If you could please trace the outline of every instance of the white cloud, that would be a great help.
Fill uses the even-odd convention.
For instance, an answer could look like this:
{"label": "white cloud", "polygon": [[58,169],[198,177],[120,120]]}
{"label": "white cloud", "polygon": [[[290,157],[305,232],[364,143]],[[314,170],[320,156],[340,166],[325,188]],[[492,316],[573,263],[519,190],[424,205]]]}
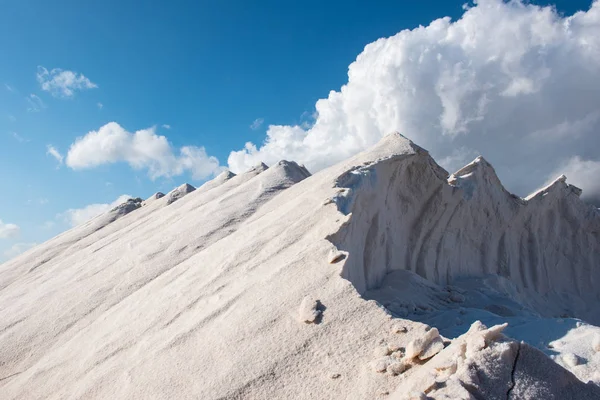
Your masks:
{"label": "white cloud", "polygon": [[547,184],[562,174],[567,176],[568,182],[580,188],[584,187],[587,189],[582,194],[582,198],[589,199],[600,200],[598,195],[600,194],[600,161],[584,160],[578,156],[574,156],[564,163],[551,174],[548,176]]}
{"label": "white cloud", "polygon": [[[550,172],[574,157],[593,162],[600,162],[600,119],[597,114],[600,95],[600,1],[595,1],[589,10],[567,17],[560,16],[553,8],[535,6],[518,1],[478,0],[456,23],[447,18],[438,19],[427,26],[405,31],[369,44],[349,67],[347,84],[316,103],[316,119],[311,127],[269,125],[265,142],[258,146],[249,142],[242,150],[231,152],[227,163],[233,172],[240,172],[262,160],[268,164],[284,159],[292,159],[305,164],[313,172],[350,156],[375,143],[384,135],[392,131],[399,131],[427,149],[448,168],[479,152],[492,162],[507,188],[523,196],[542,184]],[[578,173],[583,191],[598,192],[591,175]],[[592,164],[581,164],[581,168],[591,168]]]}
{"label": "white cloud", "polygon": [[546,141],[550,140],[554,141],[561,140],[569,140],[572,138],[579,138],[594,131],[597,127],[600,120],[600,111],[594,111],[580,119],[572,121],[566,120],[548,128],[534,131],[529,134],[529,138],[532,142],[541,141],[539,140]]}
{"label": "white cloud", "polygon": [[170,130],[171,128],[172,127],[168,124],[164,124],[161,126],[165,129]]}
{"label": "white cloud", "polygon": [[57,215],[57,218],[63,219],[65,221],[73,227],[82,224],[99,215],[110,210],[115,207],[123,203],[133,197],[128,195],[121,195],[116,200],[111,203],[107,203],[91,204],[79,209],[69,209],[63,213]]}
{"label": "white cloud", "polygon": [[444,165],[448,170],[452,171],[456,171],[470,162],[476,158],[480,154],[476,150],[465,147],[461,147],[459,148],[455,148],[444,157],[437,160],[440,165]]}
{"label": "white cloud", "polygon": [[11,136],[16,140],[21,143],[25,143],[30,141],[30,140],[23,137],[17,133],[15,132],[10,132]]}
{"label": "white cloud", "polygon": [[5,83],[4,85],[7,91],[11,92],[15,92],[14,88],[8,84]]}
{"label": "white cloud", "polygon": [[44,222],[41,227],[42,229],[47,230],[51,229],[57,224],[53,221],[51,220],[47,220],[49,221]]}
{"label": "white cloud", "polygon": [[64,158],[62,154],[53,146],[52,145],[48,145],[46,154],[49,155],[50,155],[55,158],[59,165],[60,166],[63,162]]}
{"label": "white cloud", "polygon": [[8,115],[7,117],[10,122],[16,122],[16,117],[12,115]]}
{"label": "white cloud", "polygon": [[264,118],[258,118],[254,120],[250,126],[250,127],[252,130],[256,130],[260,128],[264,122]]}
{"label": "white cloud", "polygon": [[10,239],[14,238],[18,236],[20,232],[20,229],[17,225],[9,223],[5,223],[0,220],[0,239]]}
{"label": "white cloud", "polygon": [[6,259],[10,259],[15,257],[19,255],[37,245],[37,243],[16,243],[11,247],[3,252],[3,254]]}
{"label": "white cloud", "polygon": [[217,158],[208,155],[203,147],[187,146],[179,148],[179,154],[175,154],[174,150],[166,137],[157,135],[155,127],[139,130],[133,133],[127,131],[114,121],[103,126],[97,131],[92,131],[79,138],[71,145],[66,158],[66,164],[73,169],[89,168],[110,163],[125,162],[135,169],[147,169],[149,176],[153,179],[160,177],[171,177],[189,171],[195,179],[203,179],[222,171]]}
{"label": "white cloud", "polygon": [[99,102],[97,104],[98,109],[102,109],[103,107],[103,103]]}
{"label": "white cloud", "polygon": [[38,66],[37,73],[37,79],[41,86],[42,90],[46,91],[57,97],[64,97],[68,98],[73,97],[76,91],[96,88],[99,87],[82,74],[72,71],[55,68],[49,71],[42,66]]}
{"label": "white cloud", "polygon": [[35,203],[43,206],[49,203],[49,200],[45,198],[39,198],[35,200],[32,199],[28,199],[26,203],[27,204],[29,205]]}
{"label": "white cloud", "polygon": [[28,103],[28,106],[27,111],[32,112],[38,112],[45,108],[46,108],[46,106],[44,102],[38,96],[34,94],[30,94],[26,99]]}

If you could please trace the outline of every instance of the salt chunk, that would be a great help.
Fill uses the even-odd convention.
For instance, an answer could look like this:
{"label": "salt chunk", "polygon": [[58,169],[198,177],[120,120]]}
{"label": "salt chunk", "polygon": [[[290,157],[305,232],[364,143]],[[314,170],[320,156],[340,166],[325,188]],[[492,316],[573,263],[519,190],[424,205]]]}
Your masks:
{"label": "salt chunk", "polygon": [[392,333],[398,334],[402,333],[406,333],[407,332],[407,328],[406,327],[402,325],[397,324],[392,327]]}
{"label": "salt chunk", "polygon": [[561,356],[562,360],[567,366],[572,367],[579,365],[579,359],[575,354],[571,353],[566,353]]}
{"label": "salt chunk", "polygon": [[404,362],[400,361],[396,361],[389,364],[386,370],[387,372],[388,373],[394,376],[401,374],[408,369],[408,365]]}
{"label": "salt chunk", "polygon": [[321,311],[317,309],[318,305],[318,301],[311,296],[306,296],[302,301],[299,310],[299,317],[302,322],[308,323],[312,323],[321,315]]}
{"label": "salt chunk", "polygon": [[484,338],[487,344],[489,345],[489,343],[497,340],[501,335],[504,330],[508,325],[508,323],[502,323],[504,324],[495,325],[488,329],[483,332]]}
{"label": "salt chunk", "polygon": [[333,264],[343,260],[346,256],[346,254],[342,252],[338,251],[332,251],[329,256],[328,262],[331,264]]}
{"label": "salt chunk", "polygon": [[371,362],[371,366],[372,368],[375,372],[382,373],[386,371],[388,366],[392,363],[392,359],[388,356],[387,356],[375,360]]}
{"label": "salt chunk", "polygon": [[478,352],[485,348],[486,344],[484,336],[481,334],[472,334],[467,338],[466,345],[466,352],[465,354],[467,358],[471,358]]}
{"label": "salt chunk", "polygon": [[[437,328],[432,328],[423,335],[423,336],[412,341],[407,345],[405,354],[408,359],[411,359],[420,355],[424,351],[425,351],[430,344],[435,340],[439,338],[440,342],[442,340],[440,336]],[[443,349],[443,342],[442,347]]]}
{"label": "salt chunk", "polygon": [[432,357],[444,349],[444,346],[442,338],[438,336],[432,340],[418,356],[420,360],[426,360]]}
{"label": "salt chunk", "polygon": [[401,349],[401,346],[397,344],[388,344],[387,349],[388,347],[389,352],[392,353],[396,352]]}
{"label": "salt chunk", "polygon": [[379,346],[381,347],[377,347],[373,352],[373,355],[378,358],[384,357],[389,355],[391,352],[388,347],[389,346]]}

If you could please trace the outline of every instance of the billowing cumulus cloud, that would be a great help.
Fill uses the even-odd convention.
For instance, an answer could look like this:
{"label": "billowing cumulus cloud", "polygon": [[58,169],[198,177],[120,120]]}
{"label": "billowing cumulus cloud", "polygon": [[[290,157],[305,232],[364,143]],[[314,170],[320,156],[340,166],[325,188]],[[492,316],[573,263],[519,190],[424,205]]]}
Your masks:
{"label": "billowing cumulus cloud", "polygon": [[41,87],[41,89],[50,93],[54,96],[68,98],[73,97],[76,91],[80,91],[99,87],[82,74],[67,70],[63,70],[59,68],[55,68],[50,71],[42,66],[38,66],[36,77]]}
{"label": "billowing cumulus cloud", "polygon": [[121,162],[125,162],[135,169],[147,169],[149,176],[153,179],[160,177],[168,177],[180,175],[185,172],[191,172],[193,179],[204,179],[221,171],[218,160],[214,157],[208,155],[203,147],[189,146],[180,147],[177,155],[165,136],[157,135],[154,127],[133,132],[129,132],[114,121],[103,126],[97,131],[92,131],[79,138],[71,145],[66,158],[66,164],[73,169],[79,169],[95,167],[100,165]]}
{"label": "billowing cumulus cloud", "polygon": [[227,163],[235,173],[244,170],[260,161],[272,163],[282,159],[292,159],[305,164],[310,170],[315,171],[341,160],[375,143],[384,135],[392,131],[399,131],[430,151],[435,158],[451,172],[481,154],[491,161],[508,189],[522,196],[540,186],[560,167],[564,167],[569,180],[583,187],[585,196],[598,196],[598,174],[591,173],[600,161],[600,116],[598,109],[600,98],[600,0],[596,0],[589,10],[565,17],[558,15],[553,8],[525,4],[520,1],[479,0],[456,21],[444,18],[369,44],[349,67],[347,84],[316,103],[316,120],[311,127],[270,125],[265,142],[259,146],[248,142],[243,150],[231,152]]}

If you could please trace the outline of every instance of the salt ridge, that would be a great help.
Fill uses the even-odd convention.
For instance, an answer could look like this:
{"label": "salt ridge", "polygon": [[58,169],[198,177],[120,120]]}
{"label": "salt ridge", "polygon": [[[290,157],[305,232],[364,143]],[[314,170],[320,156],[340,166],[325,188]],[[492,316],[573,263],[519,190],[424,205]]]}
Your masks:
{"label": "salt ridge", "polygon": [[353,254],[345,264],[343,276],[353,282],[360,293],[379,286],[385,275],[395,270],[409,270],[435,283],[450,284],[458,277],[480,277],[491,274],[507,278],[516,284],[523,301],[542,314],[548,316],[570,315],[600,323],[600,315],[596,305],[600,300],[596,285],[600,280],[600,240],[600,218],[593,208],[580,200],[578,190],[561,179],[523,200],[505,190],[490,164],[480,157],[450,176],[422,149],[416,147],[409,155],[404,151],[406,144],[395,150],[387,142],[386,147],[399,155],[353,170],[336,182],[343,192],[334,198],[341,212],[352,215],[350,222],[330,239],[336,246]]}
{"label": "salt ridge", "polygon": [[[543,230],[541,239],[563,238],[576,223],[584,233],[573,233],[579,249],[597,250],[598,212],[591,213],[572,191],[559,191],[553,198],[544,197],[539,204],[514,198],[500,186],[482,182],[478,174],[458,174],[459,185],[447,183],[448,174],[432,160],[426,151],[394,133],[369,150],[312,176],[295,162],[282,162],[268,168],[264,163],[237,177],[226,173],[167,205],[167,195],[101,226],[101,218],[73,229],[0,266],[0,384],[4,398],[275,398],[286,399],[403,397],[408,387],[417,397],[442,398],[450,393],[491,393],[505,399],[510,389],[514,398],[536,398],[547,393],[526,383],[534,377],[561,398],[573,398],[580,393],[597,394],[598,386],[586,384],[536,349],[524,351],[522,365],[503,355],[515,342],[476,323],[471,332],[454,340],[438,339],[424,323],[394,317],[378,302],[360,297],[384,282],[390,272],[418,273],[437,299],[437,285],[456,283],[459,275],[481,276],[493,272],[493,256],[502,240],[484,233],[507,227],[504,243],[509,251],[508,276],[525,300],[539,296],[551,298],[555,295],[544,286],[544,275],[532,280],[530,266],[548,274],[562,271],[544,263],[521,265],[530,258],[514,253],[513,230],[524,217],[532,227],[558,226],[555,237]],[[586,297],[586,283],[565,280],[561,288],[567,291],[573,313],[590,311],[575,300]],[[571,340],[556,336],[556,350],[579,351],[570,342],[593,348],[594,341],[582,334]],[[584,279],[591,255],[573,256],[572,277]],[[388,360],[383,373],[373,371],[372,363],[382,347],[398,361]],[[468,375],[474,366],[485,372],[486,382],[476,382]],[[600,365],[594,352],[581,353],[589,366]],[[533,208],[554,214],[555,226],[539,216]],[[551,242],[559,248],[542,261],[575,249]],[[447,388],[431,386],[431,372],[446,383]],[[457,291],[448,294],[448,301],[470,301]],[[534,301],[526,306],[541,312],[555,313]],[[564,391],[552,382],[569,382],[569,391]],[[409,348],[420,353],[413,359],[404,352]],[[434,366],[449,365],[441,376]],[[481,176],[492,178],[486,165]],[[450,221],[460,215],[461,226]]]}

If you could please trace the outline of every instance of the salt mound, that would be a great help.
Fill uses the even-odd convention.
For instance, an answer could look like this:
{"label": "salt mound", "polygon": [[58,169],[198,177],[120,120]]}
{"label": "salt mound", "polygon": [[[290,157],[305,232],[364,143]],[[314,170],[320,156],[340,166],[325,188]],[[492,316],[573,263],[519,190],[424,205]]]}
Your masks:
{"label": "salt mound", "polygon": [[180,199],[186,195],[196,190],[192,185],[185,183],[168,193],[167,198],[167,204],[171,204],[176,201]]}
{"label": "salt mound", "polygon": [[[403,269],[413,272],[433,282],[446,285],[461,277],[480,277],[494,275],[505,278],[516,285],[518,299],[544,316],[570,315],[600,323],[600,293],[596,287],[600,277],[600,216],[595,209],[579,200],[580,191],[561,179],[525,199],[518,198],[504,189],[490,164],[480,157],[450,176],[423,150],[406,139],[388,139],[383,144],[392,154],[374,163],[368,163],[344,173],[336,183],[341,192],[333,198],[342,214],[352,215],[348,224],[330,238],[337,248],[353,252],[344,266],[342,275],[353,283],[360,293],[377,288],[390,272]],[[375,147],[377,153],[382,151],[381,144]]]}
{"label": "salt mound", "polygon": [[165,195],[165,194],[161,192],[157,192],[151,196],[144,201],[142,202],[142,206],[145,206],[154,202],[154,201],[164,197]]}
{"label": "salt mound", "polygon": [[143,201],[141,198],[129,198],[124,202],[118,205],[107,212],[103,214],[97,216],[93,218],[84,224],[85,227],[90,228],[94,231],[100,230],[101,229],[117,220],[142,207]]}
{"label": "salt mound", "polygon": [[[557,339],[556,348],[576,354],[581,364],[571,367],[501,335],[504,324],[487,329],[480,324],[458,339],[447,339],[434,326],[395,317],[378,302],[360,297],[369,290],[379,290],[391,273],[406,272],[418,278],[430,306],[470,304],[469,292],[456,289],[441,294],[438,288],[458,282],[458,276],[500,276],[518,289],[515,301],[535,296],[552,300],[559,289],[566,308],[584,313],[583,298],[595,306],[594,292],[588,293],[596,273],[590,267],[598,253],[598,216],[591,214],[567,186],[537,200],[515,199],[494,180],[491,166],[482,164],[455,174],[456,181],[446,182],[448,174],[431,159],[426,151],[396,133],[386,137],[372,149],[312,176],[299,164],[283,161],[269,168],[263,163],[240,175],[224,174],[194,190],[186,184],[148,205],[129,212],[107,224],[110,213],[61,235],[0,266],[0,392],[3,398],[94,398],[311,399],[330,398],[361,399],[414,393],[415,398],[534,398],[541,393],[568,399],[597,394],[597,386],[585,384],[563,368],[590,368],[578,376],[584,380],[595,364],[594,333]],[[564,267],[569,267],[565,282],[557,282]],[[583,355],[571,341],[577,341],[587,353]]]}
{"label": "salt mound", "polygon": [[222,184],[235,177],[236,175],[230,171],[226,170],[221,173],[212,180],[207,182],[200,187],[199,189],[203,191],[209,190]]}
{"label": "salt mound", "polygon": [[130,198],[123,203],[115,207],[108,212],[113,213],[119,216],[125,215],[141,207],[143,202],[141,198]]}
{"label": "salt mound", "polygon": [[301,166],[294,162],[282,160],[270,168],[261,175],[260,179],[268,180],[269,184],[278,189],[290,187],[294,184],[303,180],[311,175],[305,167]]}

